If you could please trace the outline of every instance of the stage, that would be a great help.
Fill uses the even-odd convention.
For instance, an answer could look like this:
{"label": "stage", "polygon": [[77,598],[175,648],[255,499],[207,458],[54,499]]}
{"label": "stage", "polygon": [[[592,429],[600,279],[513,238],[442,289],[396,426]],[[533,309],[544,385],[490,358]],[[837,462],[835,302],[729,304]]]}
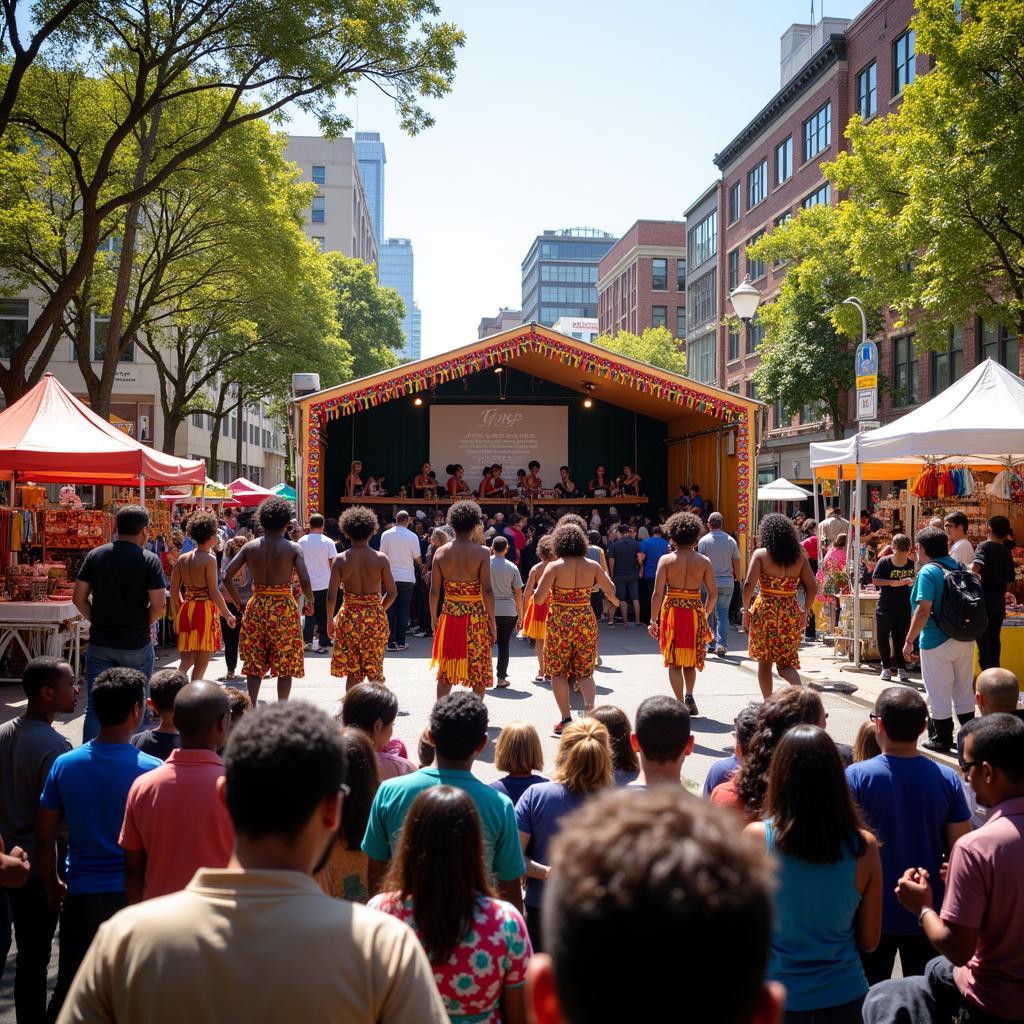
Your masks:
{"label": "stage", "polygon": [[[546,509],[550,508],[570,510],[598,508],[606,510],[610,508],[641,506],[652,504],[647,496],[626,496],[615,498],[560,498],[556,497],[496,498],[481,499],[470,495],[465,495],[461,498],[470,498],[485,510],[512,511],[526,509],[531,516],[535,509]],[[392,514],[401,508],[409,510],[437,508],[446,508],[459,499],[443,495],[435,498],[416,498],[396,496],[344,496],[339,499],[341,506],[360,505],[379,508],[391,506]]]}

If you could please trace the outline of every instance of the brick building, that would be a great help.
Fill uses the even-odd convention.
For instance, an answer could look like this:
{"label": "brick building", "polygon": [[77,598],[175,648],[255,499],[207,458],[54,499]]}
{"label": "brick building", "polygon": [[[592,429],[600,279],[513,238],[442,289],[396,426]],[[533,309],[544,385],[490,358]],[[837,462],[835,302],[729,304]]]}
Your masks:
{"label": "brick building", "polygon": [[650,327],[665,326],[680,340],[686,337],[686,225],[680,221],[637,220],[606,253],[599,264],[597,282],[599,332],[612,335],[624,331],[637,334]]}

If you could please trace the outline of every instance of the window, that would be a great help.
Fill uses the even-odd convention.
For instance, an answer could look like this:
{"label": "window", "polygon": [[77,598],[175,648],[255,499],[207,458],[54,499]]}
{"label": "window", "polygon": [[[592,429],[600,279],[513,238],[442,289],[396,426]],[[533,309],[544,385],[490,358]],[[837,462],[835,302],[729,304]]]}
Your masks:
{"label": "window", "polygon": [[[748,253],[746,259],[746,271],[751,280],[754,281],[766,275],[767,271],[766,262],[752,258]],[[754,244],[764,234],[763,230],[750,239],[747,244],[749,246]]]}
{"label": "window", "polygon": [[775,184],[780,185],[791,177],[793,170],[793,150],[792,135],[775,147]]}
{"label": "window", "polygon": [[667,307],[663,305],[652,306],[652,327],[656,328],[661,327],[667,327],[668,319]]}
{"label": "window", "polygon": [[688,262],[690,267],[695,269],[715,255],[717,251],[717,211],[712,211],[708,216],[702,219],[688,236]]}
{"label": "window", "polygon": [[738,360],[740,354],[740,336],[739,327],[735,325],[730,325],[729,329],[728,344],[728,361]]}
{"label": "window", "polygon": [[901,406],[916,404],[919,396],[919,371],[917,354],[913,334],[893,339],[893,359],[894,405]]}
{"label": "window", "polygon": [[194,413],[192,416],[192,422],[194,427],[201,429],[204,427],[205,418],[203,413]]}
{"label": "window", "polygon": [[0,358],[9,359],[24,342],[29,330],[29,300],[23,300],[0,298]]}
{"label": "window", "polygon": [[773,420],[775,429],[780,429],[791,425],[791,419],[785,416],[781,399],[777,400],[773,405]]}
{"label": "window", "polygon": [[312,223],[325,223],[325,197],[321,196],[314,196],[312,203]]}
{"label": "window", "polygon": [[873,62],[858,74],[856,81],[857,87],[857,113],[864,119],[872,117],[877,113],[877,64]]}
{"label": "window", "polygon": [[826,405],[822,402],[813,402],[802,407],[800,414],[800,424],[820,423],[826,418]]}
{"label": "window", "polygon": [[[774,226],[776,229],[782,227],[791,220],[793,216],[792,212],[788,210],[775,219]],[[783,266],[786,261],[782,259],[774,261],[773,267],[777,268]]]}
{"label": "window", "polygon": [[753,354],[761,344],[763,336],[759,319],[755,316],[746,326],[746,346],[745,350],[748,355]]}
{"label": "window", "polygon": [[750,209],[765,199],[768,191],[768,169],[767,160],[763,160],[748,173],[748,185],[747,208]]}
{"label": "window", "polygon": [[676,281],[677,291],[684,292],[686,285],[686,259],[676,259]]}
{"label": "window", "polygon": [[893,74],[892,91],[894,96],[900,94],[904,88],[916,79],[915,31],[909,28],[905,33],[898,37],[893,44]]}
{"label": "window", "polygon": [[746,397],[752,399],[756,400],[758,396],[756,386],[752,379],[747,379],[745,387],[746,393]]}
{"label": "window", "polygon": [[729,212],[729,224],[735,223],[739,219],[741,212],[741,184],[738,180],[730,187],[729,192],[728,206]]}
{"label": "window", "polygon": [[326,179],[325,166],[321,165],[312,165],[312,180],[315,184],[322,185],[326,184]]}
{"label": "window", "polygon": [[730,383],[728,387],[728,392],[739,395],[740,391],[740,381],[735,381]]}
{"label": "window", "polygon": [[654,258],[651,262],[651,288],[655,291],[664,291],[668,289],[668,260],[664,258]]}
{"label": "window", "polygon": [[829,205],[831,197],[830,183],[826,182],[813,193],[804,199],[802,205],[805,210],[818,205]]}
{"label": "window", "polygon": [[687,360],[688,374],[692,380],[708,384],[714,384],[716,378],[715,355],[715,331],[710,331],[690,344]]}
{"label": "window", "polygon": [[[105,358],[109,336],[109,316],[97,316],[94,311],[91,316],[92,352],[92,362],[102,362]],[[118,360],[121,363],[135,363],[135,345],[133,341],[127,347]]]}
{"label": "window", "polygon": [[731,292],[735,290],[739,283],[740,250],[738,248],[731,251],[728,255],[728,290]]}
{"label": "window", "polygon": [[716,316],[717,297],[716,290],[716,273],[707,273],[692,284],[688,296],[688,305],[690,312],[690,322],[692,327],[699,327]]}
{"label": "window", "polygon": [[933,394],[937,395],[961,377],[963,361],[963,331],[960,326],[950,329],[948,342],[945,350],[932,353],[932,372]]}
{"label": "window", "polygon": [[992,358],[1015,373],[1019,372],[1019,340],[1004,324],[979,318],[978,325],[979,351],[979,361]]}
{"label": "window", "polygon": [[831,101],[828,101],[803,123],[803,161],[806,162],[830,146],[832,125],[831,114]]}
{"label": "window", "polygon": [[325,244],[325,238],[322,236],[313,236],[312,241],[317,248],[319,252],[323,253],[326,251]]}
{"label": "window", "polygon": [[686,308],[682,306],[676,308],[676,326],[675,337],[678,339],[684,339],[686,336]]}

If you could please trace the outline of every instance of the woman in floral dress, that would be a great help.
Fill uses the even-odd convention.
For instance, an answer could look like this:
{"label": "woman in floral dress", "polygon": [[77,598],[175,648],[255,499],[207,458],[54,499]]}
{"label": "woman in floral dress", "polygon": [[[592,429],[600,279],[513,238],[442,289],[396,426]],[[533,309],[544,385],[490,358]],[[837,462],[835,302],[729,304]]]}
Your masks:
{"label": "woman in floral dress", "polygon": [[761,524],[758,547],[751,558],[743,591],[743,626],[749,630],[749,655],[758,661],[758,680],[763,697],[770,696],[773,688],[772,665],[777,666],[780,676],[792,685],[800,687],[799,664],[799,646],[806,624],[806,612],[799,607],[796,594],[800,584],[805,588],[804,608],[812,609],[817,590],[817,583],[795,528],[786,516],[774,513],[764,517]]}

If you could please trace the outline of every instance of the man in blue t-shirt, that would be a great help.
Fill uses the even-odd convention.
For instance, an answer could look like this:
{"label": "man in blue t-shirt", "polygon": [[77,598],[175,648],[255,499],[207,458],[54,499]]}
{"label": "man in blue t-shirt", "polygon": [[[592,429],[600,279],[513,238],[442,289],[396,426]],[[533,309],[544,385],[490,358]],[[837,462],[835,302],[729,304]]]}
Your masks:
{"label": "man in blue t-shirt", "polygon": [[[59,967],[56,985],[47,1013],[50,1020],[56,1019],[74,977],[100,925],[125,905],[124,852],[118,844],[128,792],[137,777],[162,765],[162,761],[139,750],[129,742],[143,718],[147,678],[135,669],[115,666],[99,674],[92,691],[93,707],[101,728],[96,738],[54,760],[42,792],[36,828],[38,862],[50,907],[60,911]],[[70,829],[65,882],[58,876],[56,842],[62,819]]]}
{"label": "man in blue t-shirt", "polygon": [[920,638],[921,671],[930,707],[929,736],[922,746],[935,752],[949,753],[953,746],[953,711],[961,725],[974,717],[973,668],[975,646],[973,642],[956,640],[941,630],[935,616],[942,604],[945,574],[942,570],[957,571],[962,567],[950,557],[946,533],[930,526],[918,532],[916,539],[918,573],[911,592],[911,602],[915,607],[903,651],[905,658],[912,657],[914,641]]}
{"label": "man in blue t-shirt", "polygon": [[642,569],[640,581],[640,615],[642,623],[649,624],[652,597],[658,562],[662,556],[668,553],[669,545],[664,536],[663,528],[659,525],[654,525],[649,536],[639,543],[639,558]]}
{"label": "man in blue t-shirt", "polygon": [[900,685],[884,689],[876,701],[873,717],[881,755],[852,765],[845,770],[852,794],[879,841],[883,871],[883,904],[882,937],[875,951],[860,954],[869,986],[890,978],[897,950],[900,956],[903,977],[922,974],[934,951],[914,916],[899,904],[895,892],[898,880],[908,867],[926,867],[935,890],[937,904],[941,902],[943,884],[939,873],[944,856],[961,836],[970,831],[970,815],[957,772],[918,753],[917,741],[925,727],[928,712],[924,701],[916,691]]}

